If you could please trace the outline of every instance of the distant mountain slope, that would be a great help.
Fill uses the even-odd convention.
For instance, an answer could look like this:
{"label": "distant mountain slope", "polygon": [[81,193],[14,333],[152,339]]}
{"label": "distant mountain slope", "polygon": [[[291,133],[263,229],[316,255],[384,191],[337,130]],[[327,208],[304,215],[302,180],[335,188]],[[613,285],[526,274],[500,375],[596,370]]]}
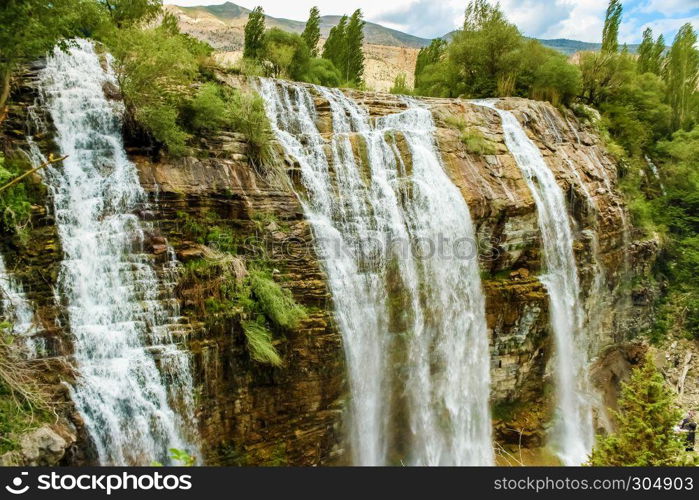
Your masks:
{"label": "distant mountain slope", "polygon": [[[242,28],[250,10],[231,2],[227,2],[220,5],[198,6],[192,7],[168,6],[178,10],[197,22],[208,24],[218,22],[219,29],[232,28]],[[385,27],[375,23],[367,22],[365,28],[365,40],[366,44],[412,48],[419,48],[429,45],[430,39],[423,38]],[[559,51],[570,56],[576,52],[590,50],[599,50],[601,44],[561,38],[562,39],[537,39],[544,45]],[[278,27],[285,30],[297,33],[302,33],[306,22],[266,16],[266,23],[268,27]],[[341,16],[333,15],[321,16],[321,37],[326,38],[331,28],[339,22]],[[639,45],[635,44],[628,46],[630,52],[635,53]],[[443,36],[444,39],[450,39],[455,32],[453,31]]]}
{"label": "distant mountain slope", "polygon": [[[367,22],[365,28],[365,42],[371,44],[415,48],[420,48],[429,44],[430,40],[387,28],[378,24]],[[238,25],[240,21],[246,19],[250,10],[230,2],[219,5],[185,7],[175,6],[181,11],[193,19],[209,19],[214,18],[228,25]],[[291,32],[302,33],[306,22],[266,16],[266,23],[268,27],[277,27]],[[326,37],[332,27],[338,23],[341,16],[333,15],[321,16],[321,36]]]}

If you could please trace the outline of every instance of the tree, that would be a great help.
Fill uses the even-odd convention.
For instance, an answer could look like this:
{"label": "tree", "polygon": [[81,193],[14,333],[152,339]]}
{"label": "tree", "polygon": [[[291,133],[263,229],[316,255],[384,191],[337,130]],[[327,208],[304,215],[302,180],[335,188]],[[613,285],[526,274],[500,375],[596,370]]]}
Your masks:
{"label": "tree", "polygon": [[318,45],[320,38],[320,20],[319,9],[314,6],[310,11],[309,18],[301,35],[307,46],[309,48],[311,57],[318,57]]}
{"label": "tree", "polygon": [[20,65],[34,60],[53,48],[60,40],[80,33],[80,28],[84,27],[83,22],[93,15],[98,18],[99,6],[93,2],[85,0],[7,0],[0,4],[0,75],[0,117],[10,93],[13,73]]}
{"label": "tree", "polygon": [[345,78],[347,82],[357,85],[361,84],[363,78],[364,68],[364,56],[363,51],[364,33],[363,33],[365,22],[362,17],[362,13],[360,9],[356,9],[350,18],[346,32],[347,58],[345,70]]}
{"label": "tree", "polygon": [[675,408],[674,394],[654,366],[651,356],[647,355],[642,365],[633,370],[628,381],[622,385],[621,396],[619,400],[619,411],[614,413],[616,418],[618,431],[599,440],[590,457],[590,465],[599,466],[673,466],[685,464],[684,448],[682,438],[673,430],[681,418],[681,413]]}
{"label": "tree", "polygon": [[98,0],[98,2],[104,6],[115,25],[120,28],[129,26],[140,23],[145,23],[153,20],[161,13],[162,5],[162,0]]}
{"label": "tree", "polygon": [[309,50],[304,40],[300,35],[286,32],[277,28],[272,28],[265,33],[264,42],[264,47],[261,56],[262,59],[269,62],[272,68],[272,76],[276,77],[289,78],[296,80],[302,80],[307,72],[309,64]]}
{"label": "tree", "polygon": [[327,39],[324,45],[322,57],[331,61],[338,69],[342,69],[346,60],[346,53],[347,49],[346,36],[347,24],[348,20],[347,16],[342,16],[337,25],[331,28]]}
{"label": "tree", "polygon": [[620,0],[610,0],[606,13],[605,21],[603,31],[601,52],[614,53],[618,51],[618,35],[620,22],[623,9]]}
{"label": "tree", "polygon": [[692,119],[690,112],[699,81],[699,52],[695,47],[698,38],[690,22],[686,23],[679,30],[669,52],[665,69],[665,80],[667,84],[668,102],[672,108],[672,125],[674,130],[687,126],[691,123]]}
{"label": "tree", "polygon": [[244,29],[244,43],[243,58],[258,59],[261,57],[264,46],[265,24],[265,15],[262,7],[257,6],[250,13]]}
{"label": "tree", "polygon": [[405,73],[399,73],[395,78],[392,86],[389,91],[392,94],[407,95],[411,94],[411,90],[407,82],[407,77]]}
{"label": "tree", "polygon": [[498,5],[491,5],[485,0],[471,0],[466,9],[463,29],[456,33],[449,47],[448,56],[450,61],[457,69],[461,78],[454,90],[454,94],[464,94],[468,97],[483,97],[510,94],[520,66],[520,51],[523,39],[517,27],[507,21]]}
{"label": "tree", "polygon": [[414,74],[415,84],[416,91],[421,85],[421,79],[426,67],[437,63],[442,60],[446,53],[447,43],[444,39],[437,38],[432,40],[429,46],[420,49],[417,56]]}

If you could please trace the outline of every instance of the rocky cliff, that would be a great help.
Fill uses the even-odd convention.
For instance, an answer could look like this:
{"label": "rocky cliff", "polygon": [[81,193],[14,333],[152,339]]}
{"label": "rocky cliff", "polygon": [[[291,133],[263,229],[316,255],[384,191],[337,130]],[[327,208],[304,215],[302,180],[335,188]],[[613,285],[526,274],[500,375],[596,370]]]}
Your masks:
{"label": "rocky cliff", "polygon": [[[310,465],[347,463],[342,427],[347,395],[341,337],[333,320],[333,305],[314,246],[311,231],[294,191],[295,167],[280,155],[275,169],[261,170],[248,161],[245,138],[230,132],[196,139],[191,156],[179,159],[154,158],[137,143],[128,150],[150,199],[138,214],[149,225],[145,248],[162,279],[164,293],[177,299],[181,313],[174,333],[191,354],[195,391],[196,417],[204,463],[224,465]],[[548,297],[538,277],[542,270],[535,204],[523,177],[505,146],[500,121],[495,111],[458,99],[425,99],[420,102],[431,109],[437,128],[436,138],[445,168],[469,205],[478,233],[477,247],[485,293],[491,352],[492,402],[496,440],[504,447],[520,445],[537,449],[543,443],[550,413],[552,339],[548,327]],[[586,347],[594,358],[609,346],[634,337],[650,320],[652,300],[646,292],[625,286],[634,274],[646,272],[657,251],[657,242],[636,241],[617,187],[616,166],[592,128],[546,103],[507,97],[498,105],[514,112],[541,151],[567,196],[574,221],[576,256],[586,300],[590,329]],[[3,238],[1,252],[40,316],[47,347],[37,361],[61,404],[57,426],[63,429],[63,452],[52,452],[52,463],[90,463],[95,457],[61,380],[71,382],[71,346],[64,306],[53,292],[61,256],[53,218],[39,192],[27,244],[14,237]],[[242,280],[260,264],[307,312],[297,326],[275,330],[273,342],[283,361],[280,367],[266,365],[252,359],[242,327],[246,312],[221,310],[210,298],[220,298],[225,280]],[[4,130],[4,150],[9,154],[26,148],[25,134],[34,93],[31,73],[26,74],[25,85],[16,92]],[[375,117],[405,108],[403,98],[387,94],[346,91]],[[332,135],[328,105],[317,95],[318,127]],[[224,77],[231,86],[248,86],[243,79]],[[51,148],[50,133],[38,138]],[[604,377],[598,377],[599,384],[609,384]]]}

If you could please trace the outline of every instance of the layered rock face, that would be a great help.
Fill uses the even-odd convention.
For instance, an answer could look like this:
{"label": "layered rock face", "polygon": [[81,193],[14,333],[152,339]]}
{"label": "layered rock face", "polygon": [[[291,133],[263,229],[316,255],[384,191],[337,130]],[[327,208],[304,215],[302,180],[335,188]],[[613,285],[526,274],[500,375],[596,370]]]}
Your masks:
{"label": "layered rock face", "polygon": [[[244,137],[224,132],[218,136],[199,138],[192,156],[176,160],[165,157],[154,159],[136,144],[129,150],[150,199],[138,215],[151,222],[146,247],[165,287],[169,282],[182,311],[177,334],[192,356],[197,423],[204,463],[225,465],[309,465],[347,463],[342,430],[347,394],[341,337],[333,320],[333,304],[322,268],[314,249],[312,234],[294,190],[298,177],[295,166],[279,156],[275,169],[257,169],[249,160]],[[436,139],[445,169],[466,200],[477,229],[477,247],[485,294],[491,356],[491,400],[497,440],[504,444],[521,442],[526,448],[542,445],[551,410],[549,393],[552,344],[549,328],[547,292],[538,277],[542,270],[536,209],[532,196],[504,142],[499,116],[492,110],[458,99],[422,99],[421,104],[431,109],[437,128]],[[512,111],[537,145],[567,195],[574,222],[576,258],[587,305],[588,337],[585,347],[593,358],[610,344],[633,336],[649,317],[649,301],[643,293],[632,295],[623,285],[627,277],[646,270],[656,251],[654,242],[635,242],[616,185],[616,167],[593,131],[569,113],[563,113],[546,103],[507,97],[497,105]],[[276,282],[289,291],[308,313],[296,327],[275,332],[274,344],[284,362],[277,368],[252,360],[241,324],[245,314],[208,315],[206,299],[227,269],[215,268],[204,274],[187,272],[223,250],[236,256],[231,265],[235,276],[243,277],[259,262],[265,262]],[[40,242],[41,251],[6,242],[1,251],[45,320],[49,348],[42,360],[54,379],[66,379],[71,356],[69,326],[51,288],[61,258],[51,217],[37,204],[31,236]],[[404,99],[387,94],[346,91],[374,117],[405,109]],[[80,419],[68,405],[63,414],[77,440],[73,453],[61,455],[63,463],[90,463],[90,444],[80,430]],[[332,127],[328,104],[316,93],[317,125],[330,138]],[[19,131],[5,149],[23,148]],[[250,86],[242,79],[228,79],[229,85]],[[20,107],[10,124],[22,121]],[[6,137],[13,137],[13,128],[6,125]],[[16,98],[30,99],[30,90]],[[210,237],[212,227],[218,236]]]}

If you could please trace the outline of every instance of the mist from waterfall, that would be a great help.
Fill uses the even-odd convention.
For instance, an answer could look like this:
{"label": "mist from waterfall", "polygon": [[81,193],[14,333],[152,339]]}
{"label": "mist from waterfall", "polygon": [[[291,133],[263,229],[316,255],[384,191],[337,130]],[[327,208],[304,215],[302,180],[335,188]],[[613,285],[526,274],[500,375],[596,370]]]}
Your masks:
{"label": "mist from waterfall", "polygon": [[[313,227],[316,249],[327,273],[338,325],[343,337],[351,393],[349,426],[350,442],[355,464],[485,465],[494,463],[489,408],[489,350],[474,228],[465,200],[443,169],[435,142],[431,112],[412,101],[405,101],[405,110],[372,119],[364,108],[338,90],[270,80],[261,80],[260,89],[275,135],[292,161],[299,164],[302,186],[297,189],[307,217]],[[329,103],[333,134],[320,133],[315,100]]]}
{"label": "mist from waterfall", "polygon": [[586,461],[594,442],[594,433],[592,417],[592,404],[587,373],[588,356],[584,325],[584,309],[581,298],[579,281],[573,249],[573,236],[564,194],[538,148],[528,137],[522,126],[511,112],[497,108],[492,100],[474,102],[495,110],[501,117],[505,143],[522,173],[537,207],[538,225],[542,240],[544,271],[540,279],[548,291],[550,314],[550,321],[554,336],[554,372],[556,387],[556,410],[552,435],[552,444],[562,462],[567,465],[579,465]]}
{"label": "mist from waterfall", "polygon": [[98,56],[91,41],[75,40],[65,52],[57,48],[47,58],[46,67],[40,73],[41,104],[48,110],[56,130],[55,140],[61,154],[69,156],[62,164],[47,168],[43,175],[50,192],[56,222],[64,253],[59,279],[59,293],[66,301],[77,376],[70,393],[92,439],[99,463],[119,465],[148,465],[154,460],[170,464],[169,449],[175,448],[197,452],[178,412],[186,414],[187,425],[191,425],[192,387],[188,354],[176,347],[168,326],[175,313],[160,294],[161,287],[149,257],[143,252],[144,226],[134,212],[143,207],[146,197],[138,178],[136,168],[127,158],[121,135],[122,103],[105,98],[103,85],[117,83],[106,55]]}

